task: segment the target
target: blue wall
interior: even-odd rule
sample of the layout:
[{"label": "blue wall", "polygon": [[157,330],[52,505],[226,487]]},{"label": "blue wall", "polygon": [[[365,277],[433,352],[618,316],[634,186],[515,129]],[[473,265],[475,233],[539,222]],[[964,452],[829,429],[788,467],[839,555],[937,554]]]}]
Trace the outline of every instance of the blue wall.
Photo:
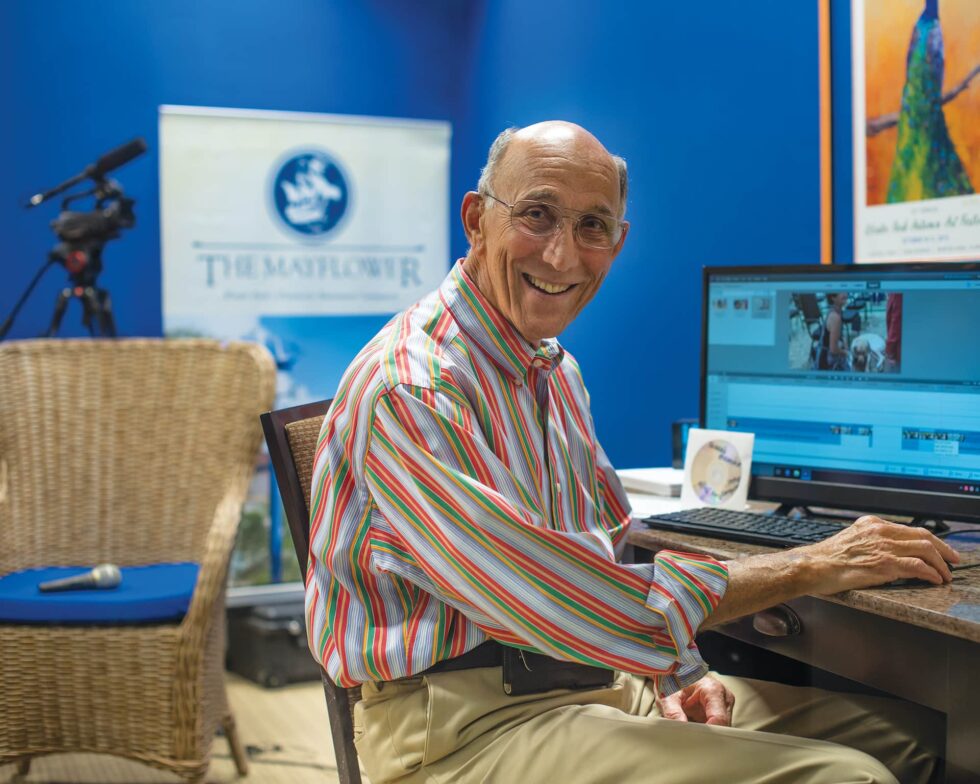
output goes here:
[{"label": "blue wall", "polygon": [[[464,97],[458,73],[469,69],[471,18],[476,5],[460,0],[429,0],[413,4],[398,0],[157,0],[36,0],[0,3],[0,105],[5,109],[0,151],[4,179],[0,192],[0,236],[5,239],[0,261],[0,320],[4,317],[56,241],[47,224],[59,212],[55,201],[28,212],[20,206],[30,195],[68,178],[106,151],[136,136],[146,137],[151,152],[112,174],[136,201],[137,226],[107,246],[100,284],[110,290],[122,335],[161,335],[157,112],[159,104],[184,104],[456,120]],[[63,268],[50,270],[18,319],[9,337],[34,337],[47,327],[57,293],[67,280]],[[77,301],[65,316],[61,335],[83,335]]]},{"label": "blue wall", "polygon": [[563,336],[565,344],[580,361],[590,389],[599,436],[617,466],[669,464],[669,423],[698,413],[701,266],[708,264],[771,264],[819,261],[818,40],[815,2],[569,3],[502,0],[487,5],[472,93],[475,97],[472,145],[483,150],[497,129],[556,116],[585,124],[613,151],[626,156],[632,177],[628,217],[632,224],[627,242],[597,298]]},{"label": "blue wall", "polygon": [[[159,335],[161,329],[156,121],[158,104],[191,104],[444,119],[454,123],[451,223],[454,256],[466,252],[455,205],[476,179],[490,141],[502,127],[558,117],[581,122],[630,163],[632,191],[628,216],[633,225],[627,244],[598,298],[563,337],[584,367],[601,439],[617,465],[663,464],[669,460],[669,421],[698,413],[700,268],[704,264],[816,262],[819,254],[819,192],[816,7],[812,2],[706,0],[700,3],[488,0],[278,0],[166,0],[38,0],[0,6],[0,68],[10,77],[0,82],[0,105],[5,106],[0,162],[6,175],[0,194],[0,234],[6,241],[0,261],[0,316],[4,316],[54,241],[46,223],[58,212],[55,204],[26,213],[17,206],[27,196],[76,172],[102,152],[138,134],[147,137],[152,152],[116,173],[130,195],[137,198],[138,226],[107,247],[102,282],[114,295],[118,324],[125,335]],[[61,269],[50,271],[20,317],[11,336],[29,338],[43,329],[65,278]],[[66,317],[62,334],[81,334],[77,303]]]}]

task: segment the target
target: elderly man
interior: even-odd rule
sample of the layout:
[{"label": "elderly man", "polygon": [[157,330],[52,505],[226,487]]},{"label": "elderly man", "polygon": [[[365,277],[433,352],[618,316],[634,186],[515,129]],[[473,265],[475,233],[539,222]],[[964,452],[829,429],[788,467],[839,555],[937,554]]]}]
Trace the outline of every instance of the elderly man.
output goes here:
[{"label": "elderly man", "polygon": [[503,132],[493,145],[477,191],[465,194],[461,215],[471,247],[438,290],[396,317],[362,350],[346,373],[324,425],[314,472],[311,559],[307,604],[311,648],[338,684],[362,684],[363,699],[355,711],[355,742],[371,782],[835,782],[926,782],[934,768],[935,732],[909,706],[707,674],[693,639],[698,630],[806,593],[827,594],[907,577],[946,582],[957,553],[929,533],[865,517],[825,543],[726,563],[691,554],[661,551],[650,565],[618,562],[630,516],[622,487],[596,438],[580,369],[555,339],[597,292],[627,236],[625,166],[584,129],[562,121]]}]

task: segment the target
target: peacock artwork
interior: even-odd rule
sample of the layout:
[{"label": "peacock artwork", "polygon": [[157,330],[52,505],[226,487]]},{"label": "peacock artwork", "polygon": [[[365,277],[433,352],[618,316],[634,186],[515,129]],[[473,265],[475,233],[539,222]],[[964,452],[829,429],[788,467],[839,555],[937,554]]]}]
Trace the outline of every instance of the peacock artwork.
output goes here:
[{"label": "peacock artwork", "polygon": [[973,194],[980,185],[980,77],[980,17],[980,0],[867,0],[865,7],[866,87],[867,205],[920,201]]}]

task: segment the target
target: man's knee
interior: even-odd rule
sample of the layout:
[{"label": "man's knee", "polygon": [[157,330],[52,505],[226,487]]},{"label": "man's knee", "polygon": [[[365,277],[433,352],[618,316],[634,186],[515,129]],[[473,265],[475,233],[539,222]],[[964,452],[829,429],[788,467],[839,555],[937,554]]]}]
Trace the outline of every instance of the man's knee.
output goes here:
[{"label": "man's knee", "polygon": [[827,761],[821,769],[821,774],[816,780],[823,784],[845,784],[900,784],[886,766],[872,756],[857,750],[844,747],[840,747],[840,751],[832,755],[832,760]]}]

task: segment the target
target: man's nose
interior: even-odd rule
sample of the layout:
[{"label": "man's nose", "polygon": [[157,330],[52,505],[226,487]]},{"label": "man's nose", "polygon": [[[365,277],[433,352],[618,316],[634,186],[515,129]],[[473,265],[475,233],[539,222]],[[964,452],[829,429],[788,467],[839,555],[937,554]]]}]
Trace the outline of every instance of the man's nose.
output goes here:
[{"label": "man's nose", "polygon": [[548,240],[543,255],[543,260],[557,270],[567,269],[575,264],[578,252],[577,242],[574,235],[574,225],[571,221],[563,220]]}]

